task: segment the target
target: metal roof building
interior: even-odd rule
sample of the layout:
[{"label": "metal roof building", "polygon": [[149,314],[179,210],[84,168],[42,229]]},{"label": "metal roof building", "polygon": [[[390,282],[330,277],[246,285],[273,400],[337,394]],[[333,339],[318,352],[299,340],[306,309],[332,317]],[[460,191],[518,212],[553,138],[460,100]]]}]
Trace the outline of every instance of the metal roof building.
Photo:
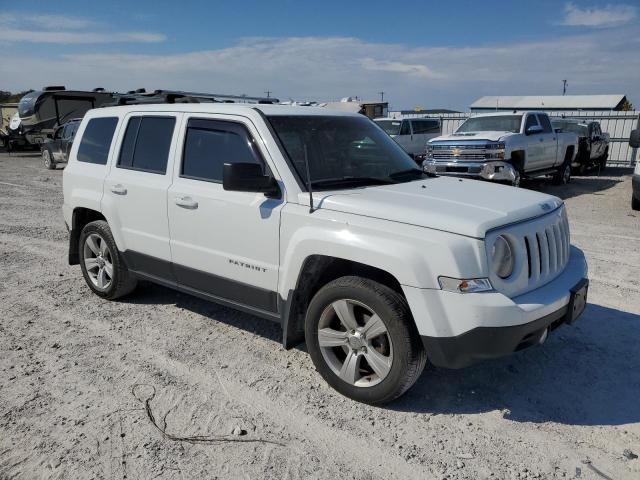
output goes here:
[{"label": "metal roof building", "polygon": [[478,99],[470,106],[470,111],[475,112],[506,111],[519,110],[542,110],[546,111],[555,110],[580,110],[584,111],[607,110],[621,110],[626,100],[626,95],[560,95],[558,96],[485,96]]}]

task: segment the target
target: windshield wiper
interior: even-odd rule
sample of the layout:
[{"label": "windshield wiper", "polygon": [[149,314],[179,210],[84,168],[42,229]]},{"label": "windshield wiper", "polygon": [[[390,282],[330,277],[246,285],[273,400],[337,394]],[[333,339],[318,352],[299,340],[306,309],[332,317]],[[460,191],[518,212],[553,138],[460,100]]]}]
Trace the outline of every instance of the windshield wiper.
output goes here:
[{"label": "windshield wiper", "polygon": [[381,185],[391,184],[396,183],[389,179],[374,177],[366,177],[344,176],[345,177],[340,177],[316,180],[312,181],[311,185],[315,187],[325,187],[343,185],[364,185],[368,184]]}]

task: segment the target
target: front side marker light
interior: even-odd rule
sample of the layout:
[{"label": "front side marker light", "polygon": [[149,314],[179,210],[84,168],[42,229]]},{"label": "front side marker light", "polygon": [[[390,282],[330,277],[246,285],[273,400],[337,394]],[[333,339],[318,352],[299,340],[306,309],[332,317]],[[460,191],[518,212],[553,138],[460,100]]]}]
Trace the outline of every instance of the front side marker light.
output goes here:
[{"label": "front side marker light", "polygon": [[460,293],[473,293],[484,292],[494,290],[488,278],[466,279],[459,279],[441,276],[438,279],[440,286],[442,290]]}]

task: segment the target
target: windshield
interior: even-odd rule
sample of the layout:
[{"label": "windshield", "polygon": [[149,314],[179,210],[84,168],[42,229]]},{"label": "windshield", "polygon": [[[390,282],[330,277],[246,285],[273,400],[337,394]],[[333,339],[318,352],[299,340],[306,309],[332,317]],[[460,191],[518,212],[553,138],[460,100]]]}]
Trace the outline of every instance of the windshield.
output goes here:
[{"label": "windshield", "polygon": [[393,120],[378,120],[374,122],[379,126],[389,135],[397,135],[400,133],[401,121]]},{"label": "windshield", "polygon": [[38,97],[39,93],[35,92],[23,96],[19,102],[18,107],[18,112],[20,117],[27,117],[33,115],[35,103]]},{"label": "windshield", "polygon": [[522,119],[522,115],[505,115],[503,116],[496,116],[476,117],[470,118],[461,125],[456,131],[456,133],[487,131],[501,131],[515,133],[519,133]]},{"label": "windshield", "polygon": [[577,134],[580,136],[588,137],[588,129],[587,125],[571,122],[557,121],[553,121],[552,124],[554,129],[560,129],[565,132],[572,132]]},{"label": "windshield", "polygon": [[346,188],[359,186],[389,184],[409,181],[424,177],[422,171],[410,157],[386,134],[365,117],[343,116],[306,116],[272,116],[268,117],[274,129],[300,178],[307,184],[305,153],[308,160],[311,183],[316,190]]}]

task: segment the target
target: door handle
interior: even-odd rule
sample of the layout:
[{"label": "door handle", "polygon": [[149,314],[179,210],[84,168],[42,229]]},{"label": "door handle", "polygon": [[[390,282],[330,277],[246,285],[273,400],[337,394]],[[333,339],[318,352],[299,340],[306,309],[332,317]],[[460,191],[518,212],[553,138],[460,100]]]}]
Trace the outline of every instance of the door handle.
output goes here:
[{"label": "door handle", "polygon": [[175,204],[181,207],[189,209],[197,209],[198,207],[198,202],[194,200],[190,197],[189,196],[186,196],[182,197],[176,197],[175,200]]},{"label": "door handle", "polygon": [[125,195],[127,194],[127,190],[124,186],[120,184],[112,185],[110,189],[112,193],[119,195]]}]

